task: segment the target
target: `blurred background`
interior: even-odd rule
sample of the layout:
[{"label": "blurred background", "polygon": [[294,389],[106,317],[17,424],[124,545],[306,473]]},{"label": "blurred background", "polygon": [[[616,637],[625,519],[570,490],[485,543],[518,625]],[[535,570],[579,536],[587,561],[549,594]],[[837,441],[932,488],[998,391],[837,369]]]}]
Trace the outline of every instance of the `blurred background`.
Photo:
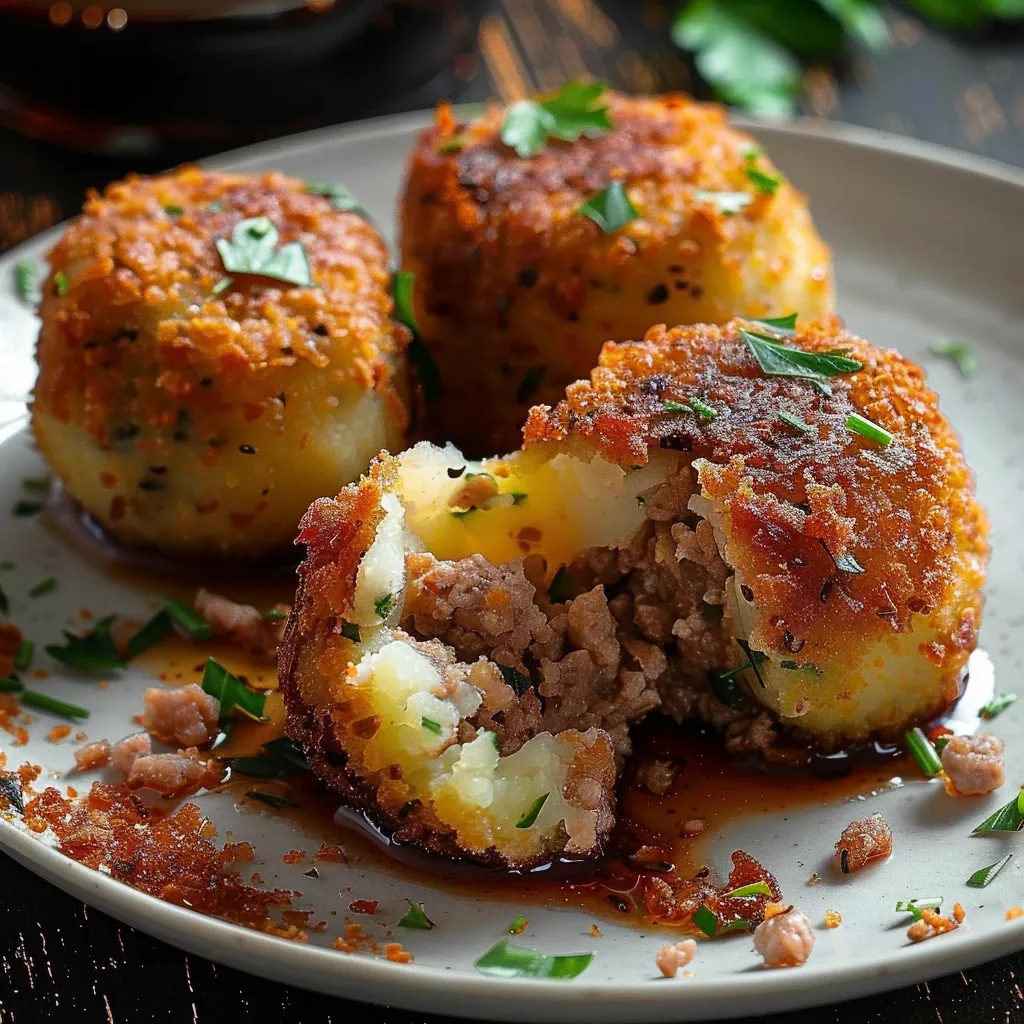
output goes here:
[{"label": "blurred background", "polygon": [[907,0],[898,4],[859,0],[114,0],[117,6],[82,1],[0,0],[0,251],[78,211],[86,187],[98,187],[130,170],[151,171],[259,140],[351,120],[426,107],[443,98],[472,101],[558,87],[569,77],[586,73],[633,92],[684,89],[762,116],[807,115],[869,125],[1024,165],[1024,0]]}]

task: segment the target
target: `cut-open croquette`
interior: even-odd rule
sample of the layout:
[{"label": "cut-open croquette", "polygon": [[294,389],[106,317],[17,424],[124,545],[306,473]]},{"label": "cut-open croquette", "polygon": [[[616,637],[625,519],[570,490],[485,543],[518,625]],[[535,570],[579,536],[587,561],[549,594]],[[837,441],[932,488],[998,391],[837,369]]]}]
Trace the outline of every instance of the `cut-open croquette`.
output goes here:
[{"label": "cut-open croquette", "polygon": [[[518,448],[521,426],[531,404],[557,402],[570,382],[588,376],[605,341],[641,337],[651,324],[723,323],[733,317],[785,314],[797,308],[808,321],[833,312],[831,256],[815,230],[805,199],[775,168],[749,135],[730,126],[724,109],[678,94],[636,98],[606,91],[594,103],[607,105],[611,130],[573,142],[549,139],[537,154],[524,159],[500,140],[506,109],[495,106],[465,125],[456,121],[447,107],[440,108],[436,124],[421,134],[408,159],[406,184],[401,203],[401,267],[415,275],[415,310],[422,336],[439,372],[440,392],[430,409],[427,437],[440,443],[451,441],[472,457]],[[637,217],[608,232],[581,212],[581,207],[612,184],[623,186]]]},{"label": "cut-open croquette", "polygon": [[[263,559],[286,550],[302,512],[313,498],[355,479],[381,447],[401,448],[408,417],[404,395],[405,328],[392,322],[386,247],[376,227],[355,213],[336,210],[327,196],[309,193],[303,182],[275,173],[244,175],[187,167],[171,174],[116,183],[89,198],[49,255],[51,268],[40,309],[39,374],[32,406],[33,429],[41,451],[70,494],[114,537],[131,545],[152,546],[170,554]],[[242,270],[265,269],[268,274],[233,271],[230,246],[248,247]]]},{"label": "cut-open croquette", "polygon": [[[312,504],[298,538],[308,546],[297,598],[279,658],[290,735],[304,745],[319,776],[401,840],[482,862],[518,866],[598,852],[614,817],[613,783],[630,751],[629,726],[653,709],[716,726],[728,747],[790,762],[874,737],[893,737],[942,711],[957,695],[961,670],[977,639],[987,546],[985,520],[955,436],[916,365],[843,331],[835,320],[787,334],[756,323],[651,330],[641,342],[606,345],[591,380],[575,383],[558,407],[532,409],[521,451],[475,463],[455,449],[421,443],[397,458],[383,455],[359,484]],[[768,374],[743,329],[778,347]],[[811,380],[781,373],[814,373],[809,353],[840,374]]]}]

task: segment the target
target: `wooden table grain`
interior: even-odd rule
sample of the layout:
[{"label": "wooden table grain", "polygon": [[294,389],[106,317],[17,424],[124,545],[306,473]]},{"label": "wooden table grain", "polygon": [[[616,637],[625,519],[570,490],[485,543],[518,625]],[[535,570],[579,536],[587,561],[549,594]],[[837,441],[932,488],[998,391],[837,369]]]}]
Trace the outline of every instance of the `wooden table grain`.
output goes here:
[{"label": "wooden table grain", "polygon": [[[84,906],[0,855],[0,1024],[54,1021],[111,1024],[154,1022],[209,1024],[254,1019],[293,1024],[331,1024],[356,1018],[377,1024],[423,1024],[444,1019],[391,1009],[368,1007],[274,983],[185,954]],[[887,9],[897,45],[878,57],[854,54],[838,77],[819,69],[808,74],[805,113],[910,135],[1024,166],[1024,36],[1007,30],[966,42],[922,25],[896,6]],[[500,0],[480,5],[475,50],[458,54],[453,99],[474,100],[497,94],[509,100],[529,90],[552,87],[572,75],[587,71],[623,88],[644,91],[694,87],[688,66],[667,40],[672,5],[626,0]],[[793,1024],[844,1024],[897,1021],[907,1024],[1024,1021],[1024,953],[960,973],[878,996],[786,1015]],[[98,186],[129,169],[129,162],[108,157],[87,157],[28,141],[0,128],[0,250],[74,212],[86,186]],[[410,102],[398,97],[386,107],[408,109]]]}]

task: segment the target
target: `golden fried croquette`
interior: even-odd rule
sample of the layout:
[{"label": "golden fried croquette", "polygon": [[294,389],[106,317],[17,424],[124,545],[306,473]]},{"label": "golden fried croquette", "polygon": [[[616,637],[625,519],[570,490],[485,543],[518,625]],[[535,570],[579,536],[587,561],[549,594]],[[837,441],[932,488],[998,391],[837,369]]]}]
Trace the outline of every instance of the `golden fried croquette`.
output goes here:
[{"label": "golden fried croquette", "polygon": [[[52,268],[40,309],[39,374],[32,406],[33,429],[41,451],[70,494],[116,539],[178,555],[264,559],[286,549],[301,513],[313,498],[356,478],[381,447],[401,447],[408,417],[404,397],[405,328],[392,322],[386,247],[376,228],[356,213],[336,210],[327,196],[308,193],[303,182],[275,173],[248,175],[210,172],[190,166],[165,176],[127,179],[91,196],[49,255]],[[274,250],[308,262],[313,286],[227,270],[216,245],[232,239],[240,222],[251,220],[260,239],[278,244]]]},{"label": "golden fried croquette", "polygon": [[[605,341],[640,337],[652,323],[722,323],[734,316],[786,315],[796,309],[808,320],[832,313],[833,294],[830,255],[813,226],[805,198],[782,177],[748,135],[729,126],[724,109],[679,95],[633,97],[607,92],[597,101],[608,105],[612,130],[573,143],[549,139],[539,154],[523,159],[500,141],[505,110],[494,106],[470,124],[457,123],[446,106],[439,110],[436,124],[421,134],[408,159],[407,179],[400,207],[402,268],[415,274],[415,310],[422,335],[440,373],[440,397],[430,409],[427,437],[453,442],[473,457],[511,450],[520,444],[519,431],[531,404],[558,402],[568,384],[589,374]],[[581,206],[614,182],[622,183],[638,217],[609,234],[579,211]]]},{"label": "golden fried croquette", "polygon": [[[957,696],[960,673],[977,637],[987,547],[985,522],[957,441],[916,365],[825,322],[788,334],[781,328],[735,321],[723,327],[652,328],[640,342],[606,345],[590,380],[574,383],[558,406],[532,409],[521,449],[509,456],[468,462],[457,449],[421,443],[398,457],[381,456],[360,483],[312,505],[299,533],[309,552],[278,663],[291,736],[307,747],[314,770],[351,803],[410,842],[480,861],[517,866],[599,850],[613,818],[613,784],[630,752],[629,727],[652,710],[709,723],[722,732],[727,748],[791,762],[876,736],[890,738],[942,711]],[[788,372],[812,372],[792,360],[826,352],[836,375],[811,379],[767,373],[744,329],[774,343]]]}]

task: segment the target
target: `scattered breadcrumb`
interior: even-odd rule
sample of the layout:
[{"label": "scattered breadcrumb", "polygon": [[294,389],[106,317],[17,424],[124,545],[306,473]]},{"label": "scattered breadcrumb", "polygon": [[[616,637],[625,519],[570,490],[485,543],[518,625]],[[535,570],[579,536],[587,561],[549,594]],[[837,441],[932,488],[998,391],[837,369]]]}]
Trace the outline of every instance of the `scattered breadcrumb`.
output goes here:
[{"label": "scattered breadcrumb", "polygon": [[755,949],[764,959],[764,965],[770,968],[799,966],[806,962],[813,949],[815,938],[812,924],[806,916],[792,907],[784,908],[771,903],[765,910],[765,920],[754,930],[753,939]]},{"label": "scattered breadcrumb", "polygon": [[362,924],[351,923],[346,926],[345,936],[334,939],[333,945],[334,949],[348,954],[358,951],[380,952],[380,947],[366,932]]},{"label": "scattered breadcrumb", "polygon": [[685,939],[677,943],[664,945],[658,951],[655,957],[655,963],[664,977],[675,977],[680,968],[691,962],[697,951],[697,945],[695,939]]},{"label": "scattered breadcrumb", "polygon": [[413,962],[413,956],[410,952],[406,951],[400,943],[393,942],[385,945],[384,952],[387,960],[394,963],[400,963],[404,964]]},{"label": "scattered breadcrumb", "polygon": [[281,859],[283,863],[290,864],[297,864],[303,862],[306,857],[306,851],[293,849],[284,854]]},{"label": "scattered breadcrumb", "polygon": [[57,743],[68,737],[71,733],[71,728],[66,725],[55,725],[50,730],[47,737],[50,742]]},{"label": "scattered breadcrumb", "polygon": [[820,884],[822,880],[820,875],[816,872],[813,872],[806,884],[812,887],[816,886]]},{"label": "scattered breadcrumb", "polygon": [[826,910],[824,918],[824,924],[826,928],[833,929],[838,927],[842,922],[841,914],[837,911],[832,909]]},{"label": "scattered breadcrumb", "polygon": [[912,923],[907,932],[907,938],[912,942],[917,943],[954,930],[961,925],[966,915],[961,904],[955,903],[951,917],[946,917],[931,909],[923,910],[921,919]]},{"label": "scattered breadcrumb", "polygon": [[1024,908],[1017,906],[1013,906],[1006,911],[1004,919],[1008,921],[1024,917]]},{"label": "scattered breadcrumb", "polygon": [[78,770],[85,771],[103,767],[109,763],[111,754],[111,746],[105,739],[88,743],[74,752],[74,756]]},{"label": "scattered breadcrumb", "polygon": [[589,931],[590,936],[595,938],[604,936],[600,930],[596,924],[591,924]]}]

